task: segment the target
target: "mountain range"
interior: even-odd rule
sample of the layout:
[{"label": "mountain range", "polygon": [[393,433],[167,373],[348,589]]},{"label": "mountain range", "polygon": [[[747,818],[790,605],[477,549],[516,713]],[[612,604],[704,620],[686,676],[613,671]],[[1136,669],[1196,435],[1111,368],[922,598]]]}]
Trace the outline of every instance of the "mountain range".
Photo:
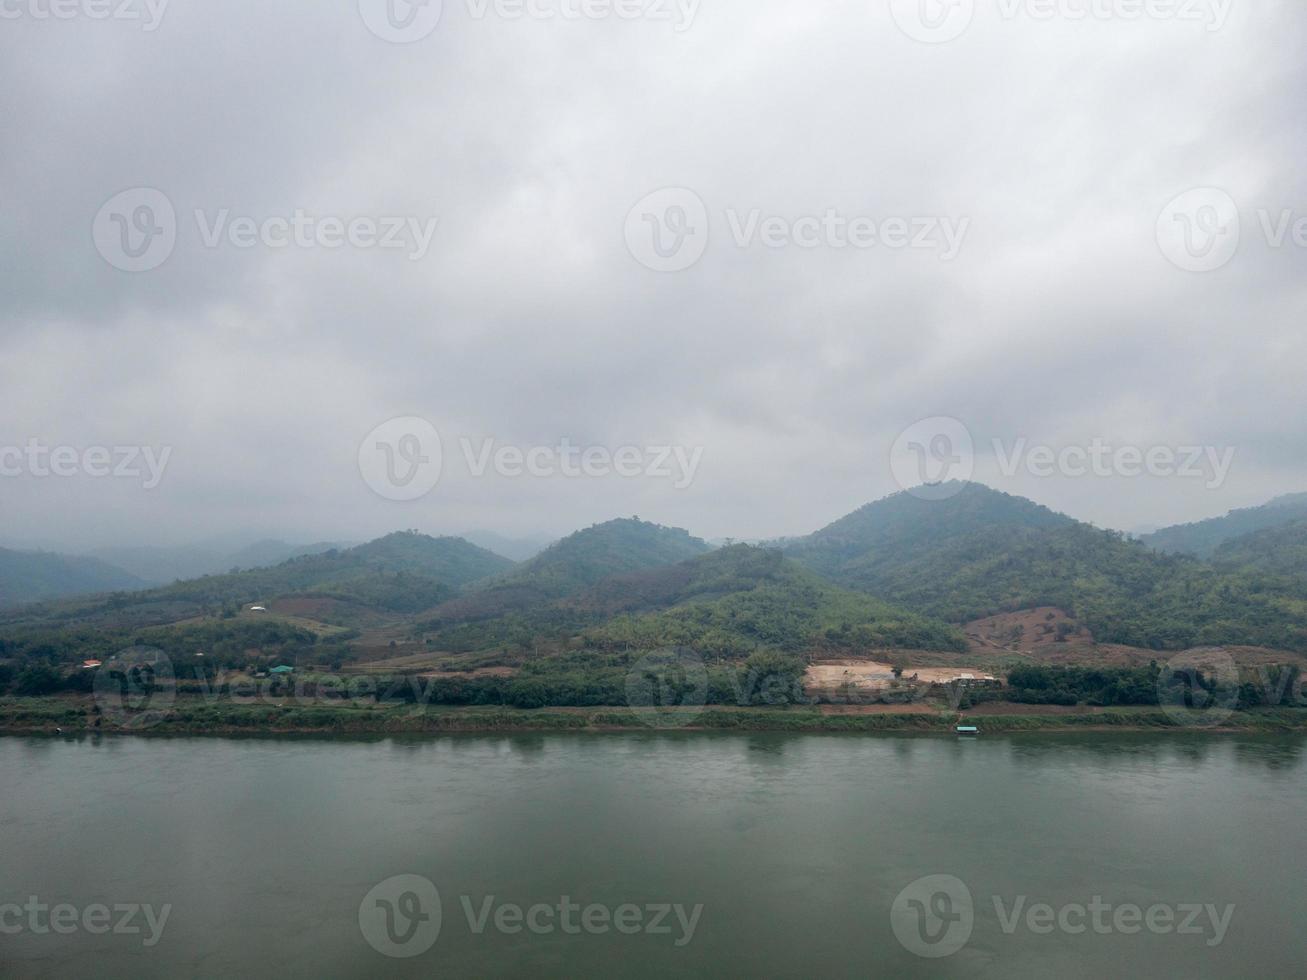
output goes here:
[{"label": "mountain range", "polygon": [[[966,623],[1046,608],[1066,619],[1058,633],[1158,652],[1216,644],[1307,651],[1307,495],[1285,498],[1213,521],[1163,530],[1142,540],[1092,527],[1030,501],[969,482],[935,489],[930,500],[904,492],[867,505],[809,535],[768,546],[712,546],[687,532],[634,519],[610,521],[577,532],[518,563],[461,539],[400,532],[354,548],[311,546],[276,564],[201,576],[147,589],[139,578],[92,558],[67,564],[58,556],[0,551],[0,580],[10,601],[39,601],[0,612],[0,658],[43,656],[60,662],[142,641],[175,650],[223,651],[236,660],[254,650],[341,664],[409,657],[415,669],[446,656],[472,666],[541,654],[602,656],[684,645],[724,659],[764,652],[846,654],[901,648],[942,652],[967,650]],[[61,598],[54,582],[98,595]],[[268,542],[267,555],[292,547]]]}]

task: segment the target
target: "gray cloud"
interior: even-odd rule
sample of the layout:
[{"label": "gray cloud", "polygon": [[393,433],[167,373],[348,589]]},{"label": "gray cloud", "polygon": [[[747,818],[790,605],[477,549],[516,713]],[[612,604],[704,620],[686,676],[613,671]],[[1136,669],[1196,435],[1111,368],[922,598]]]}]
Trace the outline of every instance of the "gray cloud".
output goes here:
[{"label": "gray cloud", "polygon": [[[173,457],[158,489],[116,479],[4,477],[1,540],[18,536],[74,547],[123,541],[181,541],[237,528],[312,539],[361,537],[399,527],[557,532],[632,512],[714,537],[802,533],[897,487],[887,461],[895,437],[917,419],[944,414],[965,420],[981,448],[976,476],[1105,526],[1192,520],[1307,486],[1302,276],[1307,250],[1260,241],[1256,209],[1307,211],[1301,118],[1307,14],[1294,2],[1236,3],[1221,31],[1178,22],[1004,19],[983,3],[971,30],[950,44],[922,45],[897,30],[885,3],[817,4],[705,0],[688,31],[664,23],[477,20],[451,1],[433,35],[413,45],[389,45],[368,32],[353,3],[172,2],[157,32],[114,21],[0,20],[0,187],[0,444],[173,446]],[[982,447],[1019,438],[1058,446],[1088,442],[1237,446],[1237,463],[1219,490],[1181,479],[1003,478]],[[519,445],[702,445],[703,465],[688,490],[659,479],[471,478],[460,470],[459,437]],[[204,247],[194,210],[235,215],[402,216],[440,219],[430,252],[418,262],[386,250]],[[921,250],[735,247],[727,210],[783,216],[946,216],[971,222],[955,260]],[[369,491],[356,466],[360,441],[379,423],[404,414],[430,418],[445,438],[446,478],[421,502],[395,504]],[[1154,239],[1158,214],[1177,194],[1198,186],[1224,187],[1241,205],[1244,239],[1237,257],[1217,272],[1186,273],[1169,262]],[[630,207],[666,186],[692,188],[708,206],[711,236],[703,260],[681,273],[655,274],[631,258],[622,233]],[[166,192],[180,217],[176,249],[159,269],[134,275],[115,270],[95,251],[91,221],[113,194],[142,185]]]}]

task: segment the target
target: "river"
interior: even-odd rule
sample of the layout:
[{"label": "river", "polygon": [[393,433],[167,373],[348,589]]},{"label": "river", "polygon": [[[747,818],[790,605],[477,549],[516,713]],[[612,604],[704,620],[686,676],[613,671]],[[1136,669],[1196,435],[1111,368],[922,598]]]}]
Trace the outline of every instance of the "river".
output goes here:
[{"label": "river", "polygon": [[653,734],[526,735],[429,739],[0,738],[0,975],[7,977],[744,976],[929,977],[1287,977],[1307,974],[1306,740],[1299,737],[1047,733],[962,740],[927,737]]}]

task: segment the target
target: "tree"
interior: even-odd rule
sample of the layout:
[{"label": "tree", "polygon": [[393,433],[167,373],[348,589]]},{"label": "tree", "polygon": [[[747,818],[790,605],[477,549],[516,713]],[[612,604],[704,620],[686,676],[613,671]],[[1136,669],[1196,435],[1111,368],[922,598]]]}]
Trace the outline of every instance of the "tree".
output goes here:
[{"label": "tree", "polygon": [[53,667],[47,664],[34,663],[23,669],[18,675],[16,687],[16,693],[21,696],[41,696],[55,692],[63,685],[63,679],[61,673]]}]

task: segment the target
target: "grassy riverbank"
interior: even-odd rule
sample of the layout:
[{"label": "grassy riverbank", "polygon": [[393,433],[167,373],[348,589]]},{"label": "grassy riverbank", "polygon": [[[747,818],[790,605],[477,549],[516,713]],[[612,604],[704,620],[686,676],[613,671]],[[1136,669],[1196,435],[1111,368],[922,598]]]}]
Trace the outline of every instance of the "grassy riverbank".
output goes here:
[{"label": "grassy riverbank", "polygon": [[638,711],[623,707],[575,709],[545,708],[535,710],[394,705],[282,705],[180,702],[154,713],[118,718],[96,713],[79,700],[59,698],[0,699],[0,734],[69,733],[168,734],[354,734],[549,731],[587,732],[668,730],[842,732],[913,732],[951,734],[956,724],[976,725],[984,732],[1123,730],[1307,732],[1307,709],[1271,709],[1236,712],[1214,724],[1201,714],[1188,718],[1155,709],[1116,709],[1040,714],[1008,714],[912,710],[865,713],[827,713],[811,708],[721,708]]}]

